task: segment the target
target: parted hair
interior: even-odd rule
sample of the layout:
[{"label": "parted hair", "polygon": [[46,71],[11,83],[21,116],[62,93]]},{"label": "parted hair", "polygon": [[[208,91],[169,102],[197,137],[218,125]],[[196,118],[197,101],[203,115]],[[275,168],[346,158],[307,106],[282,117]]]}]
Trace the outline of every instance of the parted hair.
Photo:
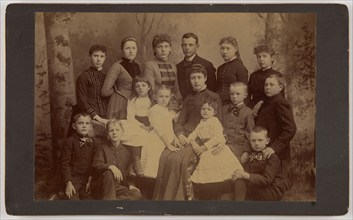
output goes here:
[{"label": "parted hair", "polygon": [[87,117],[91,120],[92,120],[91,116],[89,114],[85,113],[79,113],[75,115],[74,115],[73,119],[73,123],[76,123],[78,119],[82,116],[83,117]]},{"label": "parted hair", "polygon": [[121,41],[121,49],[123,49],[125,45],[126,42],[132,41],[136,43],[137,46],[137,41],[135,37],[131,36],[129,36],[125,38]]},{"label": "parted hair", "polygon": [[191,32],[187,32],[189,33],[185,33],[182,37],[182,39],[187,38],[192,38],[196,40],[196,43],[197,45],[199,40],[197,35]]},{"label": "parted hair", "polygon": [[91,56],[94,52],[99,51],[101,51],[106,54],[107,50],[106,46],[98,44],[94,44],[96,45],[92,45],[89,51],[89,55]]},{"label": "parted hair", "polygon": [[206,77],[204,78],[207,78],[207,71],[205,67],[201,64],[192,64],[190,71],[190,75],[189,76],[193,73],[204,73],[202,74]]}]

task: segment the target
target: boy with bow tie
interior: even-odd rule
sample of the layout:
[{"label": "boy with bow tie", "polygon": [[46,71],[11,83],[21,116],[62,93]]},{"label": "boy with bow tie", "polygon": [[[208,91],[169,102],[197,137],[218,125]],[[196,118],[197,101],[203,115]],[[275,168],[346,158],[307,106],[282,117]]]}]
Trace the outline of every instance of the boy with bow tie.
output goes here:
[{"label": "boy with bow tie", "polygon": [[[264,127],[257,126],[251,130],[250,137],[250,141],[252,150],[249,153],[249,158],[247,162],[244,166],[245,171],[243,170],[236,170],[233,174],[233,180],[237,183],[242,182],[246,184],[246,187],[242,188],[242,192],[240,192],[238,187],[236,192],[238,200],[246,200],[275,201],[282,198],[286,189],[281,170],[281,162],[277,154],[273,154],[269,157],[265,157],[263,153],[270,141],[267,131]],[[242,198],[238,195],[243,195]]]},{"label": "boy with bow tie", "polygon": [[69,200],[77,200],[81,199],[86,200],[91,198],[90,193],[90,188],[92,168],[91,166],[93,157],[94,147],[95,145],[93,141],[89,136],[92,128],[91,119],[90,115],[85,113],[74,115],[72,126],[75,132],[65,141],[62,151],[61,162],[61,169],[64,181],[66,185],[65,190],[65,194]]},{"label": "boy with bow tie", "polygon": [[244,100],[247,96],[247,85],[242,82],[235,82],[230,85],[230,95],[231,103],[223,106],[223,124],[227,142],[226,143],[231,149],[234,154],[242,164],[246,161],[248,156],[248,151],[250,151],[249,135],[250,131],[255,125],[252,110],[244,104]]}]

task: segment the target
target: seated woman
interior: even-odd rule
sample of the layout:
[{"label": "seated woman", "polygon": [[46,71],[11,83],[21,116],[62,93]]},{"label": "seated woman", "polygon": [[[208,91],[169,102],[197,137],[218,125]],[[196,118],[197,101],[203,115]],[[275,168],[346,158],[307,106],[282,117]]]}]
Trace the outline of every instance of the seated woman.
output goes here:
[{"label": "seated woman", "polygon": [[[221,120],[222,106],[220,97],[215,93],[208,90],[206,85],[207,75],[206,69],[201,64],[195,64],[191,66],[190,81],[194,92],[186,97],[183,104],[178,121],[175,125],[174,131],[177,136],[180,149],[176,151],[173,151],[166,147],[162,153],[160,159],[153,198],[155,200],[193,200],[193,192],[190,177],[196,162],[196,156],[189,144],[187,137],[197,126],[201,119],[200,111],[202,103],[206,100],[210,98],[214,99],[218,103],[217,116]],[[212,149],[211,152],[216,154],[223,149],[219,146]]]}]

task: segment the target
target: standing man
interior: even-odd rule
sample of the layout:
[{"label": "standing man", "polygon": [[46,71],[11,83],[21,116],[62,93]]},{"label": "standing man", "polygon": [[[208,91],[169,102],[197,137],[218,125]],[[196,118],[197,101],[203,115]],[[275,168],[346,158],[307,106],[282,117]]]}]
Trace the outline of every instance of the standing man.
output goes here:
[{"label": "standing man", "polygon": [[206,83],[208,89],[214,92],[216,91],[216,77],[215,72],[216,70],[211,62],[198,56],[196,52],[199,47],[198,40],[198,36],[195,34],[190,32],[182,35],[182,42],[181,46],[185,57],[177,66],[177,71],[179,88],[183,99],[189,94],[193,92],[190,82],[190,77],[189,77],[192,64],[200,64],[204,66],[207,71],[207,79]]}]

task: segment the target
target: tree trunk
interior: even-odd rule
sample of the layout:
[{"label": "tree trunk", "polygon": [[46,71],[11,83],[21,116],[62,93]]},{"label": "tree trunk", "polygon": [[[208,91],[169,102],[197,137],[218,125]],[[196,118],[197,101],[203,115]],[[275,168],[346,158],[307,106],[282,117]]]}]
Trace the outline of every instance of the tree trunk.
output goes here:
[{"label": "tree trunk", "polygon": [[[35,16],[35,95],[35,134],[35,181],[37,186],[39,185],[43,187],[46,185],[46,178],[48,178],[52,170],[52,136],[51,131],[50,108],[48,77],[47,55],[46,46],[46,40],[44,24],[44,17],[43,13],[36,13]],[[35,194],[36,198],[41,197],[39,192],[36,190]]]},{"label": "tree trunk", "polygon": [[66,24],[71,21],[72,17],[71,13],[44,13],[47,45],[48,68],[50,95],[51,119],[51,127],[53,139],[54,157],[57,156],[60,140],[66,137],[72,111],[72,106],[76,104],[75,85],[69,37],[69,32]]}]

